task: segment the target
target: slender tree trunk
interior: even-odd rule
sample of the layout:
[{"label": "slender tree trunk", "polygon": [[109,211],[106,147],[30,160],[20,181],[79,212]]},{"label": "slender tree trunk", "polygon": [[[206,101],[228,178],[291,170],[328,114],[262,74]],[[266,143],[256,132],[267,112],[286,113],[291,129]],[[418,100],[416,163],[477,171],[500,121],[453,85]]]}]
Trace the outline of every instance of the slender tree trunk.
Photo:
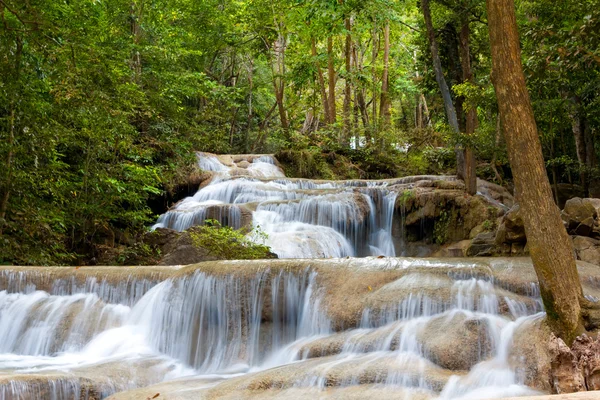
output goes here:
[{"label": "slender tree trunk", "polygon": [[[432,21],[429,0],[421,0],[421,5],[424,16],[427,33],[429,40],[433,63],[434,70],[437,82],[441,92],[449,125],[455,134],[459,134],[460,130],[457,116],[450,92],[443,73],[438,46]],[[457,174],[459,178],[464,180],[465,176],[465,164],[464,155],[462,149],[457,147],[456,149],[457,165]]]},{"label": "slender tree trunk", "polygon": [[[372,114],[371,119],[372,127],[371,131],[372,135],[376,140],[377,137],[378,128],[377,107],[377,99],[378,95],[377,90],[377,74],[376,65],[378,54],[378,33],[376,21],[375,18],[373,23],[372,42],[372,56],[371,60],[372,68]],[[369,142],[372,140],[369,138]]]},{"label": "slender tree trunk", "polygon": [[582,314],[581,303],[584,299],[570,239],[561,220],[559,209],[553,202],[552,193],[545,166],[537,129],[521,63],[521,53],[515,13],[514,0],[487,0],[488,19],[493,69],[492,78],[496,91],[502,124],[515,184],[515,194],[521,208],[529,249],[539,281],[541,294],[546,310],[548,322],[555,333],[569,344],[582,330]]},{"label": "slender tree trunk", "polygon": [[247,124],[245,132],[244,149],[247,154],[249,151],[249,135],[252,128],[253,112],[253,87],[254,89],[253,81],[254,63],[254,59],[250,58],[248,69],[248,82],[249,88],[248,103],[248,107]]},{"label": "slender tree trunk", "polygon": [[142,66],[141,55],[137,47],[139,46],[141,39],[141,27],[144,10],[144,0],[138,0],[138,2],[134,1],[131,4],[130,27],[135,48],[132,55],[132,69],[134,73],[134,81],[139,84],[142,71]]},{"label": "slender tree trunk", "polygon": [[[464,18],[460,32],[459,45],[462,69],[463,74],[462,78],[464,82],[474,83],[471,65],[470,46],[470,30],[468,18]],[[464,180],[467,193],[474,196],[477,192],[476,162],[472,147],[465,147],[464,152],[465,167],[464,174]],[[465,131],[466,135],[472,135],[475,131],[477,123],[477,113],[476,108],[472,107],[466,112]]]},{"label": "slender tree trunk", "polygon": [[384,30],[384,54],[383,63],[382,86],[380,104],[380,116],[382,120],[381,126],[385,129],[389,129],[391,125],[390,100],[389,93],[389,67],[390,45],[390,26],[389,21],[387,21]]},{"label": "slender tree trunk", "polygon": [[285,81],[285,53],[286,43],[285,38],[281,33],[274,45],[275,59],[275,66],[274,70],[276,74],[273,79],[276,99],[282,129],[287,132],[289,128],[289,125],[284,101]]},{"label": "slender tree trunk", "polygon": [[[355,102],[359,109],[364,129],[366,134],[368,135],[367,131],[369,123],[369,118],[366,101],[365,100],[364,88],[359,85],[355,80],[354,82],[355,98]],[[363,71],[362,56],[359,60],[357,48],[354,45],[354,58],[355,69],[356,73],[360,74]]]},{"label": "slender tree trunk", "polygon": [[352,38],[351,34],[352,24],[351,18],[347,17],[345,20],[346,37],[345,42],[345,81],[344,92],[343,115],[343,125],[341,143],[345,146],[349,144],[349,142],[351,131],[351,102],[352,62]]},{"label": "slender tree trunk", "polygon": [[578,158],[581,183],[586,196],[589,194],[589,190],[586,163],[587,156],[584,129],[585,131],[580,114],[580,99],[577,97],[570,99],[574,106],[571,113],[572,129],[575,142],[577,158]]},{"label": "slender tree trunk", "polygon": [[320,65],[318,60],[318,56],[315,39],[313,38],[311,41],[311,49],[314,60],[317,73],[323,108],[325,122],[329,122],[330,120],[329,105],[325,82]]},{"label": "slender tree trunk", "polygon": [[329,105],[329,115],[330,117],[328,122],[331,124],[335,124],[337,119],[336,106],[335,85],[336,87],[336,75],[334,66],[333,53],[333,37],[330,35],[327,40],[328,66],[328,81],[329,91],[328,95]]}]

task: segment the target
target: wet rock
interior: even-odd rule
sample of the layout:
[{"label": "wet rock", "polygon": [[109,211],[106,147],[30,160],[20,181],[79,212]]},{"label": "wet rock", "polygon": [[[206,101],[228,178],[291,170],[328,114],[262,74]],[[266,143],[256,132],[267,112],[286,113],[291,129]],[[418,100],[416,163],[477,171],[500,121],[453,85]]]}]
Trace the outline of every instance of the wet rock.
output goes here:
[{"label": "wet rock", "polygon": [[543,392],[549,392],[551,388],[550,365],[551,358],[548,344],[552,334],[542,318],[526,322],[515,331],[512,344],[509,351],[509,362],[523,378],[526,385]]},{"label": "wet rock", "polygon": [[477,363],[491,355],[492,345],[487,321],[470,317],[463,313],[457,313],[449,319],[447,315],[441,316],[430,321],[417,335],[417,340],[423,345],[423,350],[430,360],[443,368],[451,370],[469,370]]}]

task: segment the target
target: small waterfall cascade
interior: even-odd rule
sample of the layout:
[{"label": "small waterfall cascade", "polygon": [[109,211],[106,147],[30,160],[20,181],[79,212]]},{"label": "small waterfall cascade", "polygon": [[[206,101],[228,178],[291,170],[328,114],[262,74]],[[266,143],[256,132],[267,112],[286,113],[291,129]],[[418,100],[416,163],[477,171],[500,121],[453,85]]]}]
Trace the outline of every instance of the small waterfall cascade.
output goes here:
[{"label": "small waterfall cascade", "polygon": [[[391,393],[403,393],[404,399],[479,399],[532,394],[511,351],[517,333],[545,315],[535,286],[530,294],[511,292],[475,261],[449,262],[414,259],[364,259],[280,261],[258,263],[237,261],[189,267],[158,282],[139,276],[120,288],[112,279],[69,280],[61,277],[51,282],[36,280],[5,269],[0,285],[0,400],[25,399],[121,398],[118,392],[149,386],[150,394],[167,392],[182,383],[187,391],[196,390],[197,397],[237,396],[230,390],[277,390],[282,399],[289,395],[324,397],[333,390],[350,394],[364,393],[364,398],[388,398]],[[360,286],[373,284],[384,275],[387,282],[352,293],[341,282],[354,281]],[[362,312],[348,320],[351,298],[360,298]]]},{"label": "small waterfall cascade", "polygon": [[193,196],[184,199],[159,218],[153,229],[162,227],[183,231],[193,226],[203,224],[206,219],[215,219],[223,224],[237,229],[252,224],[267,234],[266,244],[281,258],[322,258],[356,256],[396,256],[396,250],[392,238],[392,222],[397,194],[397,188],[392,188],[389,181],[317,181],[286,178],[272,156],[220,156],[198,153],[198,165],[200,169],[213,173],[212,179]]}]

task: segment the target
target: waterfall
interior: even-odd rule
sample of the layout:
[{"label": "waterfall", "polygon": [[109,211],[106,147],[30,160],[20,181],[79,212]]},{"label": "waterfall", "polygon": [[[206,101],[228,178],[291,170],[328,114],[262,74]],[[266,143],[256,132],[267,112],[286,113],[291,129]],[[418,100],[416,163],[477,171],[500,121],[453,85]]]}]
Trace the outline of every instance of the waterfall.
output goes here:
[{"label": "waterfall", "polygon": [[[406,398],[479,399],[532,393],[511,361],[511,347],[515,333],[544,314],[538,293],[533,289],[531,296],[517,295],[497,286],[492,276],[484,276],[466,260],[460,268],[444,262],[426,262],[416,259],[366,259],[359,260],[299,261],[295,264],[275,263],[226,262],[204,267],[191,267],[160,282],[146,276],[128,277],[126,286],[109,277],[92,276],[82,279],[36,275],[36,270],[17,271],[1,270],[0,289],[0,400],[37,398],[64,399],[92,397],[103,398],[117,392],[183,378],[179,382],[199,382],[195,389],[204,392],[220,382],[246,387],[276,379],[279,390],[317,395],[336,388],[346,390],[405,391]],[[342,274],[349,278],[364,273],[399,274],[373,292],[374,300],[365,303],[355,326],[341,326],[329,309],[331,296],[358,296],[355,292],[337,293],[345,289],[329,284],[331,277]],[[451,343],[458,338],[465,343]]]},{"label": "waterfall", "polygon": [[396,252],[392,236],[392,225],[397,193],[395,189],[389,187],[389,182],[345,181],[316,181],[287,179],[272,156],[237,156],[235,160],[228,156],[220,156],[198,153],[198,165],[202,170],[214,173],[212,180],[195,194],[182,200],[166,213],[160,216],[153,228],[169,228],[182,231],[194,226],[203,224],[206,219],[216,219],[222,224],[238,229],[244,225],[243,210],[252,210],[252,225],[268,235],[267,243],[280,258],[324,258],[354,256],[394,256]]}]

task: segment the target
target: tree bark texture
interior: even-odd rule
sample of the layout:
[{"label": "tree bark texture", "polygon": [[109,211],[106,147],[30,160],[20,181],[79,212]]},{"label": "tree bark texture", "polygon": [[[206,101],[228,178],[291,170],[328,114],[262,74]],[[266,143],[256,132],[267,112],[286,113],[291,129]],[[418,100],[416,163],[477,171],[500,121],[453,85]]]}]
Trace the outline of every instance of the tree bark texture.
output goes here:
[{"label": "tree bark texture", "polygon": [[326,89],[325,82],[319,62],[317,57],[318,57],[315,38],[312,38],[311,45],[312,55],[315,61],[315,65],[318,79],[322,102],[324,114],[324,118],[326,122],[330,122],[329,107],[328,98]]},{"label": "tree bark texture", "polygon": [[336,100],[335,96],[336,76],[333,59],[333,39],[330,35],[327,40],[328,67],[328,81],[329,91],[328,95],[329,105],[329,114],[330,118],[328,122],[331,124],[335,124],[337,119],[336,112]]},{"label": "tree bark texture", "polygon": [[[432,21],[429,0],[421,0],[421,5],[423,13],[433,61],[433,65],[436,78],[443,100],[448,122],[453,132],[457,134],[460,132],[456,110],[453,103],[449,88],[445,79],[443,72],[439,53],[439,49]],[[463,150],[457,147],[455,150],[457,159],[457,174],[459,178],[464,180],[465,176],[465,163]]]},{"label": "tree bark texture", "polygon": [[341,143],[347,145],[349,142],[351,130],[351,104],[352,72],[352,38],[351,34],[352,24],[351,18],[347,17],[345,20],[346,37],[345,42],[345,78],[343,112],[343,125]]},{"label": "tree bark texture", "polygon": [[389,92],[389,68],[390,46],[390,25],[388,20],[384,28],[384,55],[383,64],[382,85],[380,105],[380,117],[382,120],[381,126],[385,129],[389,129],[391,125],[390,99]]},{"label": "tree bark texture", "polygon": [[[471,66],[470,45],[470,30],[468,18],[464,18],[459,36],[459,46],[462,70],[462,78],[463,82],[468,82],[473,83],[473,75]],[[465,159],[464,181],[467,193],[474,196],[477,192],[476,160],[472,148],[467,146],[464,149],[464,161]],[[472,135],[475,131],[477,124],[477,112],[475,108],[471,107],[467,112],[465,117],[465,135]]]},{"label": "tree bark texture", "polygon": [[487,0],[488,19],[492,60],[492,79],[496,90],[502,126],[505,137],[515,184],[515,195],[520,205],[528,242],[529,249],[540,286],[541,295],[545,306],[549,324],[555,333],[569,344],[582,330],[582,312],[580,302],[584,299],[570,239],[561,220],[559,210],[552,198],[552,192],[546,171],[539,137],[521,63],[521,53],[515,13],[514,0]]}]

